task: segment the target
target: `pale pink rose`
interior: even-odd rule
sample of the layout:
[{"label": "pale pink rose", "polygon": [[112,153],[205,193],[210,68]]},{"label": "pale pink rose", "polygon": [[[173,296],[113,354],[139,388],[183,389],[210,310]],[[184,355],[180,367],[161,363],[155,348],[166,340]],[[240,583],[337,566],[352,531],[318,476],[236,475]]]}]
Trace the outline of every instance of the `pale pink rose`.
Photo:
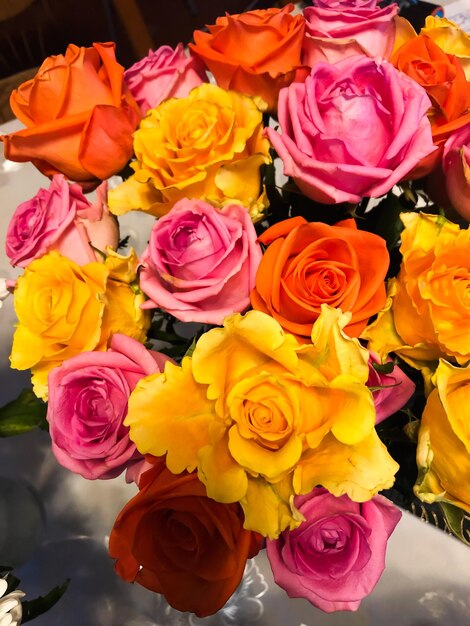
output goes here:
[{"label": "pale pink rose", "polygon": [[149,299],[142,306],[146,308],[160,307],[181,321],[221,324],[224,317],[235,312],[241,312],[248,308],[250,291],[254,286],[256,273],[262,254],[255,230],[246,208],[233,204],[218,210],[204,201],[184,199],[176,203],[169,213],[156,221],[151,233],[149,244],[141,257],[140,286]]},{"label": "pale pink rose", "polygon": [[129,429],[123,424],[127,414],[128,398],[140,379],[163,370],[168,357],[160,353],[148,350],[142,344],[126,335],[116,334],[112,337],[110,349],[104,352],[98,351],[84,352],[67,360],[49,373],[49,396],[47,418],[49,424],[53,451],[60,464],[88,479],[105,479],[117,476],[132,463],[141,461],[142,457],[129,437]]},{"label": "pale pink rose", "polygon": [[124,74],[124,79],[138,104],[143,115],[150,109],[159,105],[163,100],[174,97],[186,97],[193,88],[198,86],[204,82],[208,82],[208,78],[202,62],[197,59],[190,54],[185,52],[183,44],[179,43],[174,50],[168,45],[161,46],[155,51],[150,50],[148,55],[127,69]]},{"label": "pale pink rose", "polygon": [[6,239],[6,253],[12,265],[26,267],[33,259],[38,258],[54,249],[80,265],[96,261],[102,261],[102,257],[93,248],[104,252],[107,246],[117,248],[119,237],[119,228],[115,217],[109,211],[106,204],[107,183],[103,182],[96,190],[96,199],[93,204],[88,201],[79,184],[69,184],[63,175],[54,175],[48,189],[41,188],[34,197],[18,206],[9,224]]},{"label": "pale pink rose", "polygon": [[467,124],[449,137],[445,144],[442,163],[445,176],[447,195],[452,206],[465,220],[470,221],[470,124]]},{"label": "pale pink rose", "polygon": [[376,496],[368,502],[355,503],[345,495],[337,498],[322,488],[315,488],[310,494],[295,497],[295,505],[306,519],[293,531],[284,531],[277,540],[267,540],[267,552],[275,582],[293,598],[305,598],[325,612],[344,610],[357,611],[362,599],[372,591],[384,570],[387,541],[401,517],[401,512],[383,496]]},{"label": "pale pink rose", "polygon": [[427,113],[431,103],[424,89],[414,81],[394,68],[389,62],[360,55],[348,58],[335,64],[317,63],[304,83],[294,83],[280,92],[278,114],[281,134],[271,127],[265,131],[284,164],[284,174],[293,178],[303,193],[316,201],[328,204],[345,202],[356,203],[363,197],[378,197],[386,193],[409,173],[417,163],[435,149]]},{"label": "pale pink rose", "polygon": [[304,13],[306,24],[302,60],[304,64],[313,67],[317,62],[324,61],[334,63],[346,57],[358,54],[364,54],[371,57],[377,56],[389,59],[391,55],[395,39],[396,29],[394,18],[398,13],[398,5],[394,3],[383,7],[377,6],[376,0],[321,0],[315,2],[315,6],[305,8]]},{"label": "pale pink rose", "polygon": [[[384,388],[373,391],[373,396],[376,413],[376,424],[381,422],[404,406],[412,396],[415,390],[415,384],[396,364],[391,372],[386,374],[378,371],[373,367],[373,363],[377,364],[381,363],[380,357],[374,353],[370,352],[369,359],[369,377],[367,383],[367,387],[377,387],[381,386]],[[392,363],[392,359],[388,359],[385,363]]]}]

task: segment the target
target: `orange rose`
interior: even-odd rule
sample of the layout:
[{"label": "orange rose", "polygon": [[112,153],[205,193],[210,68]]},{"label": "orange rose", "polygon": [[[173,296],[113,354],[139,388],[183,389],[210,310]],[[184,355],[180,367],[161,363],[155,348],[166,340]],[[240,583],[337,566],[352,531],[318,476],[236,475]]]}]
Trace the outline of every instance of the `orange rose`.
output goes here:
[{"label": "orange rose", "polygon": [[275,110],[279,90],[295,80],[304,80],[310,70],[301,66],[301,51],[304,34],[305,22],[303,15],[290,15],[295,5],[289,4],[282,9],[255,10],[236,15],[227,15],[217,18],[215,25],[208,26],[209,32],[194,31],[195,44],[189,45],[193,53],[200,57],[214,76],[218,85],[227,90],[234,90],[250,96],[261,96],[271,110]]},{"label": "orange rose", "polygon": [[119,515],[111,532],[109,547],[111,557],[116,559],[115,570],[124,580],[138,583],[151,590],[164,595],[169,604],[178,610],[194,612],[201,618],[210,615],[221,609],[241,581],[247,559],[256,555],[261,546],[261,536],[243,528],[244,517],[239,504],[222,504],[208,498],[205,488],[194,473],[172,474],[161,460],[151,459],[156,464],[142,475],[139,484],[140,491],[124,508]]},{"label": "orange rose", "polygon": [[5,158],[20,162],[31,161],[46,176],[62,173],[71,180],[81,182],[105,179],[122,169],[133,154],[132,134],[140,120],[140,111],[123,80],[124,68],[115,60],[114,43],[95,43],[91,49],[70,44],[65,55],[50,56],[44,61],[34,78],[24,83],[11,94],[10,105],[15,115],[27,128],[0,138],[4,143]]},{"label": "orange rose", "polygon": [[343,329],[350,337],[358,337],[370,318],[384,306],[386,299],[384,280],[389,264],[389,257],[384,239],[374,234],[358,230],[353,219],[345,220],[333,226],[318,222],[307,222],[303,217],[296,217],[276,224],[265,231],[258,240],[263,244],[269,245],[262,258],[256,277],[256,285],[250,297],[253,308],[269,314],[287,331],[309,340],[313,324],[321,312],[321,305],[325,303],[331,307],[352,313],[351,322]]},{"label": "orange rose", "polygon": [[[464,71],[460,62],[456,56],[446,53],[427,35],[421,34],[405,42],[392,56],[391,61],[395,67],[409,76],[419,84],[425,88],[433,104],[428,114],[431,121],[434,143],[440,147],[452,132],[470,122],[470,82],[466,79]],[[436,163],[442,151],[436,151],[432,156],[432,164]]]}]

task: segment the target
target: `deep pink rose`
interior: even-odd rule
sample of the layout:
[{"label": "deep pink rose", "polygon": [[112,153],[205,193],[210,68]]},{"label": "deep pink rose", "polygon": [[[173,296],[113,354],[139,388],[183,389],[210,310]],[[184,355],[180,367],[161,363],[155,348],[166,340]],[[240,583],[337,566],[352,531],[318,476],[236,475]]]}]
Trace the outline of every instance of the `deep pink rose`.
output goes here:
[{"label": "deep pink rose", "polygon": [[334,63],[351,55],[363,54],[372,57],[390,58],[395,40],[396,28],[394,18],[398,13],[398,5],[394,3],[380,8],[375,0],[321,0],[315,2],[315,6],[305,8],[304,13],[306,24],[302,62],[312,68],[317,62],[324,61]]},{"label": "deep pink rose", "polygon": [[445,144],[442,163],[445,176],[447,195],[453,208],[466,220],[470,221],[470,124],[467,124],[449,137]]},{"label": "deep pink rose", "polygon": [[418,162],[434,150],[430,123],[427,117],[430,101],[424,89],[414,81],[394,68],[389,62],[360,55],[348,58],[333,65],[322,63],[315,65],[305,83],[294,83],[280,92],[278,112],[281,134],[271,127],[265,131],[284,164],[284,174],[293,177],[302,192],[314,200],[328,204],[344,202],[357,203],[364,197],[378,197],[386,193],[398,182],[403,179]]},{"label": "deep pink rose", "polygon": [[[378,371],[373,367],[373,363],[378,364],[382,362],[376,354],[371,352],[369,358],[369,377],[367,383],[367,387],[374,387],[383,386],[384,388],[379,390],[373,391],[373,396],[376,413],[376,424],[381,422],[404,406],[414,393],[415,384],[396,364],[391,372],[386,374]],[[388,359],[387,362],[391,363],[393,359]]]},{"label": "deep pink rose", "polygon": [[176,203],[169,213],[156,221],[151,233],[149,244],[141,257],[140,287],[149,299],[142,307],[147,308],[160,307],[181,321],[221,324],[224,317],[235,312],[243,312],[249,305],[249,294],[255,283],[255,276],[262,255],[255,230],[246,208],[233,204],[218,210],[204,201],[184,199]]},{"label": "deep pink rose", "polygon": [[305,598],[325,612],[344,610],[357,611],[362,599],[370,593],[378,581],[385,567],[385,556],[387,541],[401,517],[401,512],[383,496],[376,496],[366,503],[355,503],[344,495],[338,498],[321,488],[315,488],[309,495],[295,497],[295,504],[306,519],[296,530],[282,532],[278,540],[267,540],[267,553],[276,583],[286,591],[290,597]]},{"label": "deep pink rose", "polygon": [[84,352],[67,360],[49,373],[49,397],[47,417],[50,428],[53,452],[61,465],[89,479],[114,478],[133,462],[143,460],[128,435],[129,429],[122,424],[127,414],[128,398],[139,380],[144,377],[163,370],[167,357],[160,353],[147,350],[142,344],[126,335],[116,334],[112,337],[110,349],[105,352],[98,351]]},{"label": "deep pink rose", "polygon": [[202,62],[197,59],[190,54],[185,52],[183,44],[179,43],[174,50],[168,45],[161,46],[155,51],[150,50],[148,55],[127,69],[124,74],[124,80],[138,104],[143,115],[150,109],[159,105],[163,100],[173,97],[186,97],[193,88],[198,86],[204,82],[208,82],[208,78]]},{"label": "deep pink rose", "polygon": [[93,204],[88,201],[79,184],[69,184],[63,175],[54,175],[48,189],[41,188],[34,197],[18,206],[9,224],[6,239],[6,253],[12,265],[26,267],[33,259],[38,258],[52,250],[56,250],[65,256],[82,265],[101,259],[91,246],[104,252],[107,246],[118,247],[119,231],[116,219],[109,213],[106,203],[107,183],[103,182],[96,190],[96,200]]}]

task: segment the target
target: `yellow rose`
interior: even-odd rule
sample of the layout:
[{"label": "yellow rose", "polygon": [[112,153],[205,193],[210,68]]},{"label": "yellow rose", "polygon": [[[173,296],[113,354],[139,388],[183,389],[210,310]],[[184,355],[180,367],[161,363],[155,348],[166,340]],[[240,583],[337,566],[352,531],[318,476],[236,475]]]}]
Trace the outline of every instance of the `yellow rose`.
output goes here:
[{"label": "yellow rose", "polygon": [[88,350],[106,350],[113,333],[124,333],[144,343],[150,322],[150,313],[139,308],[145,297],[137,286],[136,271],[138,260],[133,250],[126,258],[108,248],[105,263],[92,263],[81,266],[54,251],[30,263],[18,280],[14,295],[14,304],[19,323],[14,333],[12,351],[10,358],[12,367],[20,370],[31,369],[34,393],[46,401],[48,394],[47,379],[49,371],[71,357]]},{"label": "yellow rose", "polygon": [[292,335],[286,334],[273,318],[257,310],[226,317],[223,328],[211,329],[199,339],[191,358],[184,358],[181,367],[168,363],[164,373],[143,379],[131,395],[126,425],[130,426],[130,435],[140,452],[160,456],[166,454],[167,467],[174,473],[197,470],[209,496],[220,502],[240,502],[244,510],[246,527],[273,538],[287,527],[294,528],[302,519],[293,506],[294,495],[308,493],[316,484],[323,484],[335,495],[347,494],[358,501],[368,500],[380,490],[392,486],[397,467],[374,431],[375,411],[372,395],[366,385],[368,374],[368,353],[357,341],[346,336],[341,329],[350,321],[350,315],[324,305],[322,314],[315,325],[312,336],[316,345],[300,345]]},{"label": "yellow rose", "polygon": [[435,374],[434,380],[436,387],[428,397],[421,421],[417,451],[418,479],[414,489],[416,495],[423,501],[429,503],[440,501],[451,503],[470,512],[470,410],[468,400],[470,392],[470,367],[457,367],[441,359]]},{"label": "yellow rose", "polygon": [[168,212],[176,201],[184,197],[204,199],[217,205],[235,201],[253,209],[254,217],[260,218],[260,202],[267,202],[262,190],[260,170],[261,165],[270,162],[269,141],[263,137],[262,113],[255,99],[232,91],[226,91],[214,85],[204,84],[192,90],[186,98],[169,99],[150,111],[142,121],[140,127],[134,134],[134,148],[136,159],[132,164],[135,173],[123,183],[109,193],[109,205],[112,212],[118,216],[132,209],[144,210],[156,216],[160,216]]},{"label": "yellow rose", "polygon": [[437,44],[442,50],[448,54],[455,55],[459,60],[464,70],[467,80],[470,80],[470,36],[456,24],[450,20],[438,17],[428,16],[426,19],[425,26],[421,29],[420,34],[425,34]]},{"label": "yellow rose", "polygon": [[146,339],[148,329],[151,322],[151,312],[141,309],[145,297],[138,284],[137,274],[138,258],[133,249],[127,256],[120,255],[111,248],[106,249],[107,254],[104,264],[109,272],[105,295],[106,304],[103,317],[101,338],[100,342],[104,350],[112,334],[117,333],[125,334],[143,343]]},{"label": "yellow rose", "polygon": [[16,369],[32,369],[34,392],[45,400],[47,396],[47,375],[50,370],[67,359],[85,350],[92,350],[100,343],[102,318],[105,306],[105,295],[108,271],[102,263],[92,263],[81,266],[56,252],[51,252],[36,260],[32,261],[18,279],[14,294],[14,304],[18,322],[14,335],[11,357],[11,366]]},{"label": "yellow rose", "polygon": [[363,338],[368,339],[370,349],[378,353],[384,358],[390,352],[395,352],[407,362],[427,374],[437,366],[437,360],[441,357],[451,358],[460,364],[466,364],[470,357],[470,229],[464,229],[440,216],[414,213],[403,213],[401,218],[405,226],[402,236],[401,250],[403,258],[398,277],[388,282],[388,299],[385,309],[379,313],[377,320],[364,331]]}]

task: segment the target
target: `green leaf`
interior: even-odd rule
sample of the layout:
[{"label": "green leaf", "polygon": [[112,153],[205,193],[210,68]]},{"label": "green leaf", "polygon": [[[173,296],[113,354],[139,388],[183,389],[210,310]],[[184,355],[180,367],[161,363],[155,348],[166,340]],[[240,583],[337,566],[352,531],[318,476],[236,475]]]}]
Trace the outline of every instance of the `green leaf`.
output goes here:
[{"label": "green leaf", "polygon": [[7,437],[22,434],[31,431],[38,427],[47,431],[48,427],[46,418],[47,410],[47,404],[35,396],[31,389],[24,389],[17,398],[0,408],[0,437]]},{"label": "green leaf", "polygon": [[372,362],[372,365],[375,371],[376,371],[383,374],[388,374],[392,373],[396,364],[393,360],[392,360],[385,363],[380,363]]},{"label": "green leaf", "polygon": [[44,613],[54,606],[61,598],[67,589],[71,579],[67,579],[63,584],[54,588],[44,597],[40,596],[34,600],[22,602],[22,607],[23,613],[22,624],[33,619]]},{"label": "green leaf", "polygon": [[444,514],[447,525],[451,533],[467,545],[470,546],[470,516],[463,510],[456,506],[449,503],[441,502],[439,504]]}]

